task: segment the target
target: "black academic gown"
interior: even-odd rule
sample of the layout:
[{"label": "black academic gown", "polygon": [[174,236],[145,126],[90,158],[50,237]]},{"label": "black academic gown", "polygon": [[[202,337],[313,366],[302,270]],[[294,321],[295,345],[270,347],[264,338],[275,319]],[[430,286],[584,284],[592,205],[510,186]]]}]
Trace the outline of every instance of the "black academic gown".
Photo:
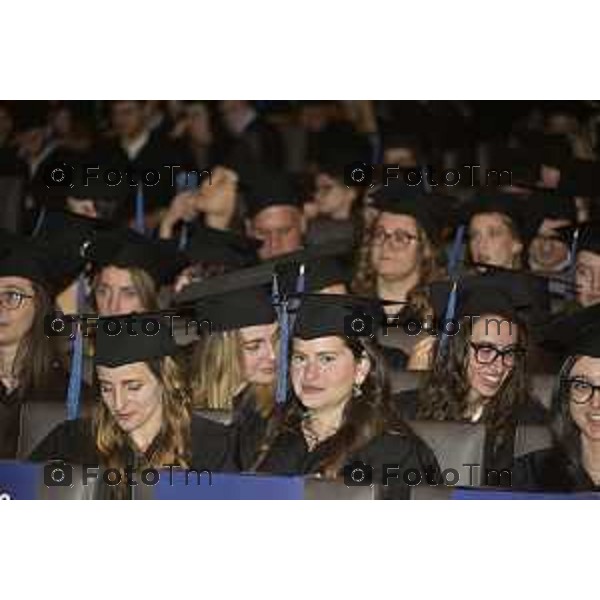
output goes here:
[{"label": "black academic gown", "polygon": [[[439,467],[432,450],[420,439],[410,431],[405,434],[401,433],[384,433],[374,438],[362,448],[348,457],[345,466],[348,472],[348,466],[356,462],[361,462],[373,468],[372,480],[373,484],[382,484],[383,465],[399,465],[399,470],[389,471],[400,475],[396,478],[390,478],[389,485],[380,487],[383,499],[409,499],[410,488],[403,480],[402,474],[411,469],[416,469],[420,472],[424,483],[428,472],[439,473]],[[259,471],[283,475],[300,475],[315,474],[319,472],[318,466],[326,451],[327,442],[320,444],[310,452],[302,432],[289,430],[280,434],[273,444],[270,451],[260,466]],[[339,473],[340,481],[344,481],[344,469]]]},{"label": "black academic gown", "polygon": [[[37,447],[28,458],[34,462],[46,462],[52,460],[62,460],[71,464],[100,464],[100,459],[96,447],[94,434],[91,419],[78,419],[71,421],[66,421],[56,427]],[[206,469],[212,472],[230,472],[236,470],[232,459],[231,434],[226,426],[193,414],[191,421],[191,433],[192,455],[190,468],[199,470]],[[158,435],[145,453],[145,461],[152,463],[152,459],[159,441]],[[160,468],[160,464],[155,467]]]},{"label": "black academic gown", "polygon": [[[19,437],[21,426],[21,415],[24,405],[29,404],[55,402],[62,405],[66,402],[68,385],[68,375],[61,367],[57,367],[52,370],[47,382],[39,388],[26,392],[19,389],[13,390],[9,393],[0,381],[0,459],[7,460],[14,460],[17,456],[19,444]],[[90,405],[92,399],[92,392],[90,387],[84,384],[82,388],[82,410]]]},{"label": "black academic gown", "polygon": [[[507,437],[500,441],[489,435],[486,436],[484,455],[484,464],[487,469],[510,469],[513,463],[516,429],[518,425],[537,425],[548,426],[550,422],[550,413],[535,399],[528,397],[526,401],[516,406],[513,415],[513,426]],[[392,395],[393,404],[399,415],[406,420],[416,420],[419,403],[419,390],[408,390]]]},{"label": "black academic gown", "polygon": [[233,411],[233,418],[230,426],[234,442],[234,459],[240,471],[246,471],[251,470],[257,455],[258,447],[266,432],[268,419],[258,410],[252,387],[248,387],[232,399]]},{"label": "black academic gown", "polygon": [[595,484],[580,464],[575,464],[558,447],[554,447],[530,453],[515,460],[512,471],[512,489],[529,491],[567,493],[585,491],[600,491],[600,485]]},{"label": "black academic gown", "polygon": [[[178,191],[174,180],[179,172],[195,168],[193,159],[185,145],[177,141],[171,140],[163,136],[157,131],[152,131],[146,143],[134,158],[130,159],[117,140],[94,148],[102,169],[118,169],[123,175],[123,182],[127,181],[125,174],[127,170],[137,175],[133,181],[139,181],[147,172],[156,171],[159,175],[159,181],[149,181],[156,185],[144,185],[144,200],[146,213],[150,213],[160,208],[166,208]],[[123,208],[119,216],[125,219],[133,217],[134,213],[134,202],[137,192],[137,187],[131,186],[129,202]]]}]

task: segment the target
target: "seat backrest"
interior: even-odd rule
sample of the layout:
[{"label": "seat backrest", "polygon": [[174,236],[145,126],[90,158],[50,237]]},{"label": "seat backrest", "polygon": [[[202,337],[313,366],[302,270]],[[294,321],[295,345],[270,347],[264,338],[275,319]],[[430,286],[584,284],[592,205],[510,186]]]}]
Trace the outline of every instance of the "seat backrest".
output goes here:
[{"label": "seat backrest", "polygon": [[20,233],[22,217],[22,202],[24,185],[22,179],[18,177],[12,177],[2,176],[0,179],[0,228],[9,230],[15,233]]},{"label": "seat backrest", "polygon": [[200,416],[216,422],[225,424],[227,425],[231,423],[233,415],[231,411],[207,409],[201,410],[194,410],[194,414],[196,414]]},{"label": "seat backrest", "polygon": [[419,387],[422,378],[424,377],[425,373],[421,371],[390,370],[390,383],[391,393],[394,394],[404,391],[416,389]]},{"label": "seat backrest", "polygon": [[416,421],[409,421],[409,424],[415,432],[431,449],[435,455],[441,470],[452,469],[458,472],[458,481],[454,482],[456,475],[452,473],[447,474],[446,479],[449,484],[464,486],[479,486],[484,476],[483,464],[486,432],[484,424],[476,424],[446,421]]},{"label": "seat backrest", "polygon": [[20,422],[20,430],[17,457],[18,459],[25,460],[35,448],[50,432],[55,427],[67,419],[66,403],[53,401],[55,402],[36,402],[24,403],[21,409]]},{"label": "seat backrest", "polygon": [[551,447],[553,443],[552,435],[548,427],[541,425],[531,425],[521,424],[517,426],[514,444],[514,456],[517,457],[533,452]]},{"label": "seat backrest", "polygon": [[555,375],[540,374],[531,376],[531,390],[536,399],[549,411],[552,407],[552,394],[556,379]]}]

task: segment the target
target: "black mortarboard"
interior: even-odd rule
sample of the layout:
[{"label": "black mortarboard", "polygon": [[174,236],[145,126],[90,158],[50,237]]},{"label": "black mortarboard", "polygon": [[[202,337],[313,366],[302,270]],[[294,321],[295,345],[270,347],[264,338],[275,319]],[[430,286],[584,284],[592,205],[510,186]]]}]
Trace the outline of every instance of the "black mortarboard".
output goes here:
[{"label": "black mortarboard", "polygon": [[595,197],[600,196],[600,163],[596,161],[572,160],[568,164],[560,166],[560,174],[559,189],[563,194],[572,196]]},{"label": "black mortarboard", "polygon": [[[531,150],[520,148],[516,149],[503,145],[493,145],[490,149],[488,157],[488,168],[485,174],[485,181],[481,182],[488,186],[511,186],[526,187],[537,186],[539,181],[541,164],[538,157]],[[480,173],[476,175],[483,177]]]},{"label": "black mortarboard", "polygon": [[450,209],[450,201],[444,198],[432,195],[426,195],[416,186],[410,186],[400,179],[391,179],[388,184],[381,186],[374,196],[374,207],[382,212],[412,216],[425,231],[430,240],[435,240],[441,228],[441,217],[444,212],[444,202]]},{"label": "black mortarboard", "polygon": [[176,354],[177,346],[174,341],[170,322],[156,313],[138,313],[125,316],[113,317],[102,317],[97,320],[95,362],[96,366],[116,367],[137,362],[143,362],[153,359]]},{"label": "black mortarboard", "polygon": [[594,305],[560,317],[546,325],[537,332],[542,344],[550,349],[559,351],[566,356],[582,355],[600,358],[600,305]]},{"label": "black mortarboard", "polygon": [[571,222],[576,222],[577,218],[577,211],[573,198],[553,191],[548,191],[543,193],[538,191],[522,201],[525,201],[524,210],[528,212],[528,216],[536,220],[539,225],[546,219],[567,220]]},{"label": "black mortarboard", "polygon": [[52,296],[61,291],[72,281],[76,278],[83,268],[84,264],[82,257],[67,251],[64,247],[61,239],[47,240],[40,240],[19,236],[10,232],[0,231],[0,277],[22,277],[43,286]]},{"label": "black mortarboard", "polygon": [[244,181],[244,186],[247,190],[245,196],[246,204],[249,217],[254,218],[260,211],[273,206],[291,206],[301,209],[301,204],[300,197],[289,176],[282,173],[263,170],[256,170]]},{"label": "black mortarboard", "polygon": [[263,285],[271,285],[275,269],[286,264],[295,264],[307,262],[329,256],[340,256],[350,251],[350,243],[345,240],[337,240],[329,243],[310,246],[305,249],[288,254],[283,257],[278,257],[263,261],[258,265],[237,270],[221,275],[215,276],[199,282],[194,282],[185,287],[174,299],[175,304],[179,306],[195,302],[209,296],[227,293]]},{"label": "black mortarboard", "polygon": [[81,167],[76,170],[72,185],[64,191],[64,196],[79,200],[90,199],[95,201],[99,200],[112,201],[118,204],[124,204],[132,194],[131,190],[126,179],[121,180],[119,184],[115,185],[109,185],[105,180],[104,174],[101,169],[86,177]]},{"label": "black mortarboard", "polygon": [[600,254],[600,221],[596,220],[585,223],[561,228],[557,230],[557,234],[564,239],[565,243],[571,244],[573,240],[576,231],[578,231],[577,245],[576,250],[578,252],[582,250],[588,251],[596,254]]},{"label": "black mortarboard", "polygon": [[525,200],[517,196],[506,194],[492,194],[488,195],[478,195],[463,205],[460,209],[460,217],[463,223],[468,224],[475,215],[490,213],[499,213],[509,218],[513,224],[516,232],[523,242],[527,242],[536,233],[527,225]]},{"label": "black mortarboard", "polygon": [[261,287],[252,287],[233,292],[205,297],[198,301],[195,306],[196,319],[200,322],[204,320],[210,321],[212,331],[226,331],[238,329],[245,327],[274,323],[277,319],[270,297],[265,288]]},{"label": "black mortarboard", "polygon": [[317,171],[327,174],[336,179],[343,181],[346,167],[356,162],[371,162],[372,152],[369,141],[366,137],[351,130],[335,129],[323,133],[318,138],[318,146],[316,152]]},{"label": "black mortarboard", "polygon": [[352,277],[351,270],[336,257],[320,257],[304,261],[300,260],[292,262],[286,261],[275,268],[278,279],[280,293],[284,295],[293,295],[296,291],[296,282],[301,265],[304,264],[304,292],[309,293],[315,293],[327,287],[337,284],[350,284]]},{"label": "black mortarboard", "polygon": [[50,211],[44,211],[33,235],[36,239],[53,241],[59,239],[65,250],[84,257],[87,244],[93,242],[98,232],[111,230],[115,226],[110,222],[105,220],[92,218],[66,211]]},{"label": "black mortarboard", "polygon": [[[550,300],[546,279],[526,273],[506,270],[458,278],[457,285],[456,308],[451,318],[458,319],[467,316],[479,316],[487,314],[494,314],[519,321],[526,321],[531,324],[544,322],[549,318]],[[429,285],[431,301],[436,317],[444,319],[452,286],[452,281],[438,281]]]},{"label": "black mortarboard", "polygon": [[175,240],[151,239],[132,230],[121,228],[99,233],[91,244],[87,248],[85,253],[86,259],[92,262],[96,268],[102,268],[110,265],[122,268],[138,268],[146,271],[158,284],[165,285],[170,283],[175,277],[190,261],[178,250]]},{"label": "black mortarboard", "polygon": [[369,337],[381,327],[386,321],[382,303],[376,299],[347,295],[325,294],[301,295],[301,303],[296,315],[293,335],[302,339],[311,339],[330,336]]},{"label": "black mortarboard", "polygon": [[235,268],[241,268],[253,265],[259,262],[257,251],[262,242],[231,232],[202,226],[195,229],[192,233],[185,252],[191,262],[204,262],[222,264]]}]

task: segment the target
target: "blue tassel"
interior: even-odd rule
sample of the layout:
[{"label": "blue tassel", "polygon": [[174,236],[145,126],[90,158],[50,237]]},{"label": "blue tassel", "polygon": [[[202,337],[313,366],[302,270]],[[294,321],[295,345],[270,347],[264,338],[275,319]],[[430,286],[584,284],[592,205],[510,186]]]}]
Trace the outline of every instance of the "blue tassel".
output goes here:
[{"label": "blue tassel", "polygon": [[86,292],[85,280],[83,275],[80,275],[77,280],[76,295],[76,311],[79,313],[84,312],[84,309],[87,295]]},{"label": "blue tassel", "polygon": [[143,186],[141,182],[139,182],[136,196],[135,213],[135,229],[138,233],[145,234],[144,206]]},{"label": "blue tassel", "polygon": [[179,239],[178,250],[183,251],[187,248],[189,237],[189,225],[185,221],[182,225],[180,233]]},{"label": "blue tassel", "polygon": [[83,366],[83,337],[81,327],[77,327],[77,331],[75,337],[72,342],[72,351],[71,370],[69,378],[67,398],[67,419],[72,420],[77,419],[79,414],[79,408],[81,392],[81,386]]},{"label": "blue tassel", "polygon": [[31,234],[31,237],[36,237],[39,233],[45,219],[46,213],[47,212],[46,207],[41,207],[40,211],[35,223],[34,228]]},{"label": "blue tassel", "polygon": [[452,280],[456,277],[461,254],[465,230],[466,228],[464,224],[460,224],[457,229],[450,254],[448,264],[448,272]]},{"label": "blue tassel", "polygon": [[288,354],[290,327],[288,307],[286,299],[282,304],[279,322],[280,324],[280,338],[277,373],[276,403],[280,405],[286,402],[288,391]]},{"label": "blue tassel", "polygon": [[465,225],[461,224],[457,229],[450,254],[449,258],[448,269],[449,274],[453,283],[449,296],[443,322],[444,326],[438,347],[437,360],[441,360],[444,357],[449,335],[446,332],[447,324],[455,318],[456,314],[458,279],[458,268],[465,230]]}]

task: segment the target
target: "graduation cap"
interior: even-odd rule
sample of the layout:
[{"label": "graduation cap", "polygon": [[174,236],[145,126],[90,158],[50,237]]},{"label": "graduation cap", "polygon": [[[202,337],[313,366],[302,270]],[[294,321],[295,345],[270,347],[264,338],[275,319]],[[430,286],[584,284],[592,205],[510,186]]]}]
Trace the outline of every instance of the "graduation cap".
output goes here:
[{"label": "graduation cap", "polygon": [[444,215],[455,208],[450,199],[435,195],[429,195],[424,193],[415,186],[410,186],[400,179],[391,179],[387,185],[381,186],[374,196],[374,207],[380,211],[395,214],[412,216],[427,234],[430,240],[435,240],[439,234],[441,229]]},{"label": "graduation cap", "polygon": [[564,195],[557,191],[535,192],[526,199],[522,199],[526,204],[524,208],[538,225],[538,229],[544,219],[566,220],[570,222],[577,222],[577,210],[573,198],[569,196]]},{"label": "graduation cap", "polygon": [[481,214],[498,213],[508,218],[512,223],[518,235],[523,242],[530,240],[535,234],[532,228],[528,223],[526,213],[526,200],[510,194],[492,194],[486,195],[480,194],[463,204],[459,209],[456,214],[461,223],[468,224],[474,216]]},{"label": "graduation cap", "polygon": [[265,288],[259,286],[206,297],[198,301],[195,306],[196,317],[198,321],[207,319],[211,325],[211,331],[229,331],[251,326],[270,324],[276,321],[277,317],[269,295]]},{"label": "graduation cap", "polygon": [[548,279],[522,271],[495,270],[488,273],[458,278],[454,283],[455,287],[454,309],[451,315],[447,315],[447,308],[453,293],[453,281],[436,281],[429,286],[431,303],[437,317],[460,320],[462,317],[469,316],[473,317],[488,314],[498,315],[513,320],[536,324],[547,321],[550,314],[550,298],[548,288]]},{"label": "graduation cap", "polygon": [[185,251],[190,262],[203,262],[223,264],[235,269],[258,264],[259,260],[257,252],[262,242],[231,232],[202,226],[193,230]]},{"label": "graduation cap", "polygon": [[97,321],[95,362],[96,366],[116,367],[137,362],[144,362],[152,359],[175,355],[178,349],[173,338],[170,323],[158,313],[137,313],[124,316],[114,317],[100,317]]},{"label": "graduation cap", "polygon": [[300,296],[300,306],[296,314],[293,336],[306,340],[329,336],[370,337],[386,322],[386,318],[382,302],[377,299],[349,295],[327,294],[305,294]]},{"label": "graduation cap", "polygon": [[600,305],[594,305],[560,317],[541,328],[536,332],[541,344],[552,350],[556,350],[567,356],[574,356],[579,355],[600,358]]},{"label": "graduation cap", "polygon": [[107,220],[91,218],[68,211],[61,211],[43,210],[32,236],[40,240],[47,240],[60,239],[65,250],[84,257],[86,246],[93,241],[99,232],[108,231],[114,228],[114,224]]},{"label": "graduation cap", "polygon": [[341,284],[349,285],[352,278],[351,270],[337,257],[330,256],[303,260],[299,258],[291,262],[286,260],[275,267],[275,273],[277,274],[280,292],[284,295],[293,295],[296,291],[297,279],[301,265],[304,265],[304,291],[308,293],[315,293],[332,285]]},{"label": "graduation cap", "polygon": [[[539,184],[541,164],[538,156],[529,149],[523,148],[512,148],[502,144],[495,144],[490,147],[487,161],[489,166],[485,184],[491,186],[495,184],[499,187],[509,185],[528,188],[537,186]],[[492,178],[492,173],[497,174]]]},{"label": "graduation cap", "polygon": [[87,247],[85,254],[86,259],[92,262],[97,269],[113,266],[125,269],[138,268],[145,271],[160,285],[169,284],[175,277],[189,262],[186,256],[177,250],[177,243],[173,240],[151,239],[130,229],[119,228],[108,231],[99,232],[93,241]]},{"label": "graduation cap", "polygon": [[558,190],[565,195],[587,197],[596,197],[600,196],[600,163],[596,161],[573,160],[568,163],[559,166],[560,174],[560,178]]},{"label": "graduation cap", "polygon": [[258,213],[267,208],[274,206],[289,206],[301,209],[302,205],[299,194],[295,188],[290,177],[282,173],[259,169],[246,176],[244,186],[246,190],[245,197],[248,214],[250,218],[254,218]]},{"label": "graduation cap", "polygon": [[131,189],[125,179],[114,185],[109,185],[101,173],[95,173],[96,176],[84,176],[83,169],[77,168],[72,186],[65,188],[64,196],[76,200],[111,201],[123,205],[131,195]]},{"label": "graduation cap", "polygon": [[312,261],[334,256],[338,257],[347,254],[351,249],[351,242],[344,240],[336,240],[325,244],[318,244],[280,257],[276,257],[262,262],[258,265],[237,270],[201,281],[192,283],[185,287],[174,299],[174,303],[178,306],[194,303],[206,297],[235,291],[263,285],[268,287],[272,282],[275,269],[290,265],[307,264]]},{"label": "graduation cap", "polygon": [[352,130],[340,129],[335,129],[324,132],[318,139],[318,144],[315,157],[318,171],[329,175],[335,179],[344,180],[345,167],[356,162],[371,162],[372,156],[372,149],[368,139],[363,135]]},{"label": "graduation cap", "polygon": [[572,243],[577,235],[577,241],[576,252],[584,250],[600,255],[600,220],[589,221],[589,222],[557,229],[557,234],[567,243]]},{"label": "graduation cap", "polygon": [[47,240],[37,240],[21,236],[2,230],[0,234],[0,277],[23,277],[42,286],[53,296],[64,289],[83,270],[84,262],[81,256],[70,253],[65,250],[61,239]]}]

